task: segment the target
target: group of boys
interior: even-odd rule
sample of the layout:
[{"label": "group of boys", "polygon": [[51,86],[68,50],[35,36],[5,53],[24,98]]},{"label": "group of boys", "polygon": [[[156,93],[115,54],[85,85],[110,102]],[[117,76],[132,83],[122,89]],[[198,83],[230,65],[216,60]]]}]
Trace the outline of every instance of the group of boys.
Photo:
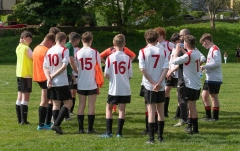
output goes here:
[{"label": "group of boys", "polygon": [[[69,120],[69,115],[72,111],[75,103],[76,91],[79,95],[79,105],[77,115],[79,130],[79,134],[95,134],[97,133],[93,127],[95,118],[95,104],[99,88],[96,82],[95,75],[96,72],[95,65],[105,61],[104,75],[109,81],[109,88],[106,109],[106,132],[99,137],[107,138],[112,137],[112,129],[114,105],[118,105],[119,111],[117,137],[122,137],[122,131],[125,120],[125,110],[126,104],[131,102],[131,93],[129,81],[132,76],[132,61],[136,56],[132,51],[125,47],[125,36],[121,34],[116,35],[113,39],[113,46],[101,53],[91,47],[93,36],[90,32],[86,32],[81,36],[75,32],[69,33],[69,42],[66,43],[67,36],[57,28],[51,28],[40,45],[37,46],[32,53],[29,45],[32,40],[32,34],[27,31],[22,32],[19,45],[16,50],[17,56],[17,66],[18,96],[16,103],[16,111],[18,119],[18,123],[25,124],[30,124],[27,120],[29,98],[32,87],[32,80],[37,82],[42,89],[41,102],[39,106],[39,119],[38,130],[47,129],[51,129],[55,131],[59,134],[64,134],[60,126],[64,118]],[[166,33],[165,29],[160,27],[153,30],[146,31],[144,35],[147,45],[139,51],[139,68],[143,76],[142,81],[141,96],[144,96],[146,107],[146,129],[145,133],[149,133],[149,138],[146,143],[150,144],[154,143],[154,135],[157,131],[159,143],[163,141],[164,121],[164,117],[168,117],[168,108],[170,97],[170,91],[172,87],[177,87],[178,101],[178,105],[176,117],[180,117],[179,123],[174,126],[181,126],[188,122],[187,132],[191,134],[198,134],[198,115],[195,101],[199,99],[201,87],[201,79],[200,75],[202,71],[206,71],[206,79],[203,86],[202,97],[206,111],[205,120],[219,120],[219,106],[218,95],[222,81],[221,64],[221,56],[220,49],[213,42],[211,34],[203,34],[199,42],[209,51],[206,65],[202,66],[205,58],[195,46],[196,42],[196,38],[190,34],[188,29],[181,30],[180,33],[174,33],[171,38],[172,43],[165,40]],[[84,111],[88,95],[88,128],[86,133],[84,129]],[[211,115],[210,95],[213,107],[213,118]],[[81,39],[83,47],[77,48]],[[70,88],[76,89],[74,93],[71,93]],[[53,116],[53,123],[50,121]]]}]

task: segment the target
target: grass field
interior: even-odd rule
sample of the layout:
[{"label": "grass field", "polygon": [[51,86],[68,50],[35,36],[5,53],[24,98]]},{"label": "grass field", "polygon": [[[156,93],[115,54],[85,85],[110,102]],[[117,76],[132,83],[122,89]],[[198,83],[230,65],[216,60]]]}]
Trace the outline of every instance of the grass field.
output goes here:
[{"label": "grass field", "polygon": [[[78,130],[77,117],[73,115],[74,121],[62,122],[62,127],[65,134],[60,136],[51,131],[37,131],[38,117],[38,109],[40,97],[40,87],[34,82],[29,105],[29,114],[28,119],[32,125],[18,125],[15,110],[15,103],[17,95],[17,89],[15,73],[15,65],[0,65],[0,121],[0,150],[37,150],[41,151],[52,150],[65,150],[63,151],[82,150],[86,151],[91,150],[134,150],[138,151],[143,150],[168,150],[166,151],[185,150],[215,151],[224,150],[229,151],[240,150],[240,129],[239,98],[239,72],[240,64],[235,63],[223,64],[222,66],[224,81],[221,87],[219,98],[221,104],[220,111],[220,120],[216,122],[208,122],[199,120],[199,128],[200,134],[196,135],[189,135],[184,132],[185,127],[172,127],[178,122],[172,119],[175,113],[175,109],[177,105],[176,94],[175,88],[171,92],[170,109],[170,117],[165,119],[164,142],[151,145],[144,143],[149,137],[139,134],[145,129],[144,118],[144,107],[143,98],[139,97],[139,92],[141,80],[141,74],[138,68],[138,64],[134,62],[133,66],[134,72],[134,76],[131,80],[132,100],[131,104],[127,105],[125,124],[123,130],[123,138],[117,138],[115,137],[107,139],[98,138],[98,135],[81,134],[77,134]],[[101,90],[101,94],[98,96],[96,106],[96,116],[94,128],[100,133],[105,132],[105,109],[108,86],[108,81],[105,81],[105,85]],[[197,101],[197,106],[199,113],[199,117],[204,116],[204,109],[201,99]],[[113,124],[113,132],[117,131],[117,114],[115,114]],[[87,127],[87,119],[85,115],[85,130]],[[75,114],[77,109],[78,103],[77,103],[74,110]],[[204,76],[202,80],[206,77]]]}]

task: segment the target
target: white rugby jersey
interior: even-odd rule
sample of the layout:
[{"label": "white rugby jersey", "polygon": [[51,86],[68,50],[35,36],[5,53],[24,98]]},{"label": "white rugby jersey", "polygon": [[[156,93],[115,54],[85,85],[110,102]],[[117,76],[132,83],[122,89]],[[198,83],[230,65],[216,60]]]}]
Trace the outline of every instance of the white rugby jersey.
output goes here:
[{"label": "white rugby jersey", "polygon": [[163,42],[156,44],[159,45],[159,44],[164,47],[164,49],[166,52],[166,56],[169,56],[171,52],[174,47],[174,44],[173,43],[166,40],[161,41]]},{"label": "white rugby jersey", "polygon": [[109,95],[118,96],[126,96],[131,95],[130,85],[129,80],[132,76],[132,65],[130,57],[125,54],[124,52],[120,51],[116,51],[116,52],[108,56],[107,60],[106,58],[105,69],[105,74],[109,74],[109,89],[108,93]]},{"label": "white rugby jersey", "polygon": [[201,87],[200,67],[200,58],[201,60],[200,52],[196,49],[194,50],[189,51],[182,56],[174,59],[172,62],[172,63],[176,65],[177,64],[183,64],[183,75],[186,88],[187,87],[192,89],[199,90]]},{"label": "white rugby jersey", "polygon": [[[44,67],[49,68],[50,74],[52,74],[54,73],[61,68],[63,64],[67,65],[69,61],[69,51],[66,47],[62,47],[58,45],[54,45],[56,46],[51,47],[47,52],[44,58]],[[68,82],[67,73],[67,69],[66,69],[58,75],[52,79],[52,87],[56,87],[69,85]]]},{"label": "white rugby jersey", "polygon": [[220,49],[215,45],[214,46],[210,48],[207,56],[207,61],[205,66],[203,67],[206,71],[206,79],[207,81],[205,82],[212,81],[218,82],[222,83],[222,73],[221,66],[222,62]]},{"label": "white rugby jersey", "polygon": [[[173,57],[176,52],[176,48],[173,48],[172,51],[172,53],[171,53],[169,62],[172,62],[173,61]],[[174,78],[178,78],[178,69],[174,71],[172,77]],[[171,63],[169,65],[169,71],[173,70],[173,69],[177,66]]]},{"label": "white rugby jersey", "polygon": [[[152,79],[157,82],[159,79],[162,73],[162,70],[167,68],[168,70],[169,66],[168,62],[168,58],[169,57],[165,56],[164,50],[156,46],[149,46],[145,48],[144,48],[139,51],[139,57],[138,55],[139,63],[139,68],[142,69],[146,69],[147,72]],[[152,91],[153,91],[153,86],[143,75],[142,84],[147,90]],[[165,81],[163,80],[161,84],[162,88],[158,91],[163,91],[165,87]]]},{"label": "white rugby jersey", "polygon": [[98,51],[90,47],[84,47],[77,51],[76,57],[77,59],[78,76],[77,85],[78,83],[78,90],[92,90],[97,88],[97,85],[95,79],[95,70],[96,60],[97,60],[99,65],[101,65],[100,56]]},{"label": "white rugby jersey", "polygon": [[[81,48],[78,47],[74,47],[74,61],[76,65],[76,55],[77,51]],[[72,72],[74,76],[77,76],[78,72],[77,74],[74,70]]]}]

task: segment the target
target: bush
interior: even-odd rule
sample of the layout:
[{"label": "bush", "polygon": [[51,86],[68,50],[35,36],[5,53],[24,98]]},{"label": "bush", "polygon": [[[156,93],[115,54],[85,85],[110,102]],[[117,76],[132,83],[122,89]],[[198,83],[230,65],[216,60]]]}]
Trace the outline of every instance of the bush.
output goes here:
[{"label": "bush", "polygon": [[217,15],[218,18],[220,18],[220,15],[223,15],[225,19],[228,18],[232,17],[233,15],[233,13],[231,12],[219,12]]},{"label": "bush", "polygon": [[192,11],[190,14],[196,18],[200,18],[206,14],[202,11]]},{"label": "bush", "polygon": [[83,18],[82,18],[80,20],[79,18],[76,22],[76,26],[78,27],[82,27],[85,26],[88,22]]}]

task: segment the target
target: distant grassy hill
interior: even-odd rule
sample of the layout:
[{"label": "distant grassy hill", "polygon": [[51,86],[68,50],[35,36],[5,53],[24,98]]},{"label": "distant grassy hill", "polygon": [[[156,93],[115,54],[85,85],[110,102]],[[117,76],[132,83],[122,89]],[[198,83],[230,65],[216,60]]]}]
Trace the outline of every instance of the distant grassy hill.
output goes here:
[{"label": "distant grassy hill", "polygon": [[[212,31],[210,28],[210,23],[187,24],[179,26],[169,26],[164,28],[167,30],[167,40],[174,32],[178,32],[184,28],[188,28],[191,32],[197,39],[197,48],[206,56],[208,51],[200,45],[199,39],[203,33],[210,33],[213,35],[214,43],[220,48],[222,53],[227,52],[228,56],[229,56],[228,61],[231,62],[235,61],[235,50],[238,45],[240,45],[240,23],[230,23],[216,22],[216,30]],[[0,63],[15,63],[16,61],[15,49],[18,44],[19,39],[19,35],[15,35],[17,36],[0,37]],[[112,45],[112,40],[114,36],[118,32],[112,32],[101,31],[97,32],[93,32],[94,38],[92,47],[97,49],[100,53],[101,52]],[[126,46],[133,50],[137,55],[139,50],[139,49],[145,47],[146,43],[143,36],[145,30],[134,30],[126,35]],[[42,36],[34,35],[32,44],[30,46],[33,50],[35,46],[41,42],[43,38]],[[81,43],[80,46],[81,48]]]}]

